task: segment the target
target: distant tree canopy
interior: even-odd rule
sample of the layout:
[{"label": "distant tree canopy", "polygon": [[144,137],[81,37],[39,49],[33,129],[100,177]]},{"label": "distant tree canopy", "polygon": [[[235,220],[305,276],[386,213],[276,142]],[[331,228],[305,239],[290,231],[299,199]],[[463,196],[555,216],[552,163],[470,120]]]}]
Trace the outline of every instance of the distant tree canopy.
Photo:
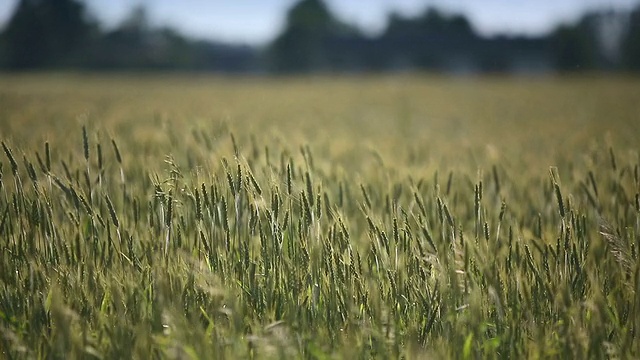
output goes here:
[{"label": "distant tree canopy", "polygon": [[626,70],[640,71],[640,6],[629,14],[629,26],[622,42],[622,59],[623,65]]},{"label": "distant tree canopy", "polygon": [[87,16],[83,4],[76,0],[20,0],[15,12],[9,21],[3,34],[7,65],[11,68],[25,68],[59,66],[74,66],[81,60],[82,52],[86,49],[95,34],[96,26]]},{"label": "distant tree canopy", "polygon": [[380,54],[385,57],[388,67],[404,66],[442,70],[447,68],[447,64],[462,56],[468,56],[479,39],[475,34],[468,20],[462,16],[448,15],[441,12],[434,8],[428,8],[420,15],[411,19],[393,13],[390,17],[388,27],[381,37],[380,45],[387,50]]},{"label": "distant tree canopy", "polygon": [[[117,28],[104,34],[99,47],[94,54],[96,65],[101,68],[118,68],[122,67],[139,68],[155,68],[159,67],[169,60],[163,50],[168,45],[165,37],[170,34],[152,30],[146,8],[138,4],[131,11],[127,17],[121,22]],[[174,34],[172,41],[180,41],[180,35]]]},{"label": "distant tree canopy", "polygon": [[456,36],[469,37],[475,37],[474,32],[469,22],[465,17],[456,15],[448,16],[433,8],[427,8],[422,15],[415,18],[405,18],[397,14],[391,14],[389,24],[386,31],[386,35],[393,34],[400,35],[423,34],[427,35],[440,34],[448,34]]},{"label": "distant tree canopy", "polygon": [[551,35],[552,46],[552,50],[555,55],[555,67],[562,71],[573,71],[593,69],[596,65],[597,50],[595,37],[586,18],[573,26],[564,25],[557,28]]},{"label": "distant tree canopy", "polygon": [[276,71],[310,71],[320,69],[327,69],[336,65],[332,55],[336,55],[331,48],[332,42],[342,37],[355,36],[358,32],[353,28],[337,20],[321,0],[302,0],[291,8],[287,14],[285,30],[274,40],[270,47],[272,69]]},{"label": "distant tree canopy", "polygon": [[[342,72],[355,71],[390,71],[420,69],[450,72],[576,71],[595,70],[627,70],[640,71],[640,6],[630,13],[597,13],[585,14],[577,24],[562,24],[548,35],[533,37],[481,37],[464,16],[445,13],[430,7],[413,18],[391,13],[386,31],[375,37],[365,36],[355,27],[337,19],[323,0],[300,0],[288,10],[283,31],[263,49],[247,46],[189,39],[172,28],[151,27],[145,7],[136,6],[120,25],[111,30],[103,30],[86,10],[82,0],[19,0],[13,14],[0,35],[0,67],[7,69],[27,69],[50,68],[202,70],[229,72],[259,72],[292,73],[320,71]],[[602,43],[604,28],[613,21],[622,24],[627,19],[623,31],[604,48]]]}]

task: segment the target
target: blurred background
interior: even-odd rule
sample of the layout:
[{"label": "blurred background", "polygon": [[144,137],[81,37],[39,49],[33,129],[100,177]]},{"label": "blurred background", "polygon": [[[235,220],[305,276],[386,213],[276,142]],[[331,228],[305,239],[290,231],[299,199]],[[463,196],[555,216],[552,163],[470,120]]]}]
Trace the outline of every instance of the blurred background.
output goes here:
[{"label": "blurred background", "polygon": [[454,74],[498,73],[521,74],[542,74],[583,71],[640,71],[640,0],[541,0],[537,1],[511,0],[250,0],[224,1],[190,0],[179,1],[167,0],[128,1],[124,0],[0,0],[0,69],[5,71],[48,70],[168,70],[258,74],[285,73],[346,73],[397,72],[421,70]]}]

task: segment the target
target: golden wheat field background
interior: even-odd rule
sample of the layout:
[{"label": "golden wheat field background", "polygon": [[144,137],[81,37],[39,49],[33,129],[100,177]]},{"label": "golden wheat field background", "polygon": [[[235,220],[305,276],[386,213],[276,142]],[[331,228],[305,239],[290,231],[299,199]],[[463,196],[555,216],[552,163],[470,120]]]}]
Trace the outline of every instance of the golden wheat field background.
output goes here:
[{"label": "golden wheat field background", "polygon": [[450,77],[420,74],[378,76],[230,77],[190,74],[40,74],[0,74],[0,280],[0,354],[7,358],[508,358],[631,358],[639,356],[640,286],[640,81],[637,77],[588,75],[552,77]]},{"label": "golden wheat field background", "polygon": [[123,139],[152,144],[155,139],[175,135],[179,137],[197,128],[217,125],[240,130],[238,136],[252,135],[270,139],[287,139],[287,145],[310,144],[335,156],[348,154],[355,147],[358,153],[374,150],[391,161],[406,157],[409,148],[428,150],[431,160],[466,159],[471,152],[532,161],[542,166],[552,165],[559,154],[576,153],[576,146],[583,150],[596,140],[608,144],[633,144],[639,132],[640,86],[635,78],[615,77],[507,78],[501,77],[455,78],[420,75],[385,76],[381,77],[355,76],[344,78],[327,77],[287,78],[230,78],[196,75],[134,76],[61,75],[3,75],[1,97],[3,133],[28,144],[54,139],[61,133],[66,140],[72,134],[69,130],[84,124],[112,132]]}]

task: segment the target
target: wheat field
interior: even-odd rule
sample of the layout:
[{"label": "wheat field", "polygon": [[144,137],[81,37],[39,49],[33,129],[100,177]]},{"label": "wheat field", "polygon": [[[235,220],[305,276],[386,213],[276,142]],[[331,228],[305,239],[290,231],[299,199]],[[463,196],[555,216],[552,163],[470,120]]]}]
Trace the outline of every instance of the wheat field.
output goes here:
[{"label": "wheat field", "polygon": [[457,78],[420,74],[385,76],[227,77],[192,74],[41,74],[1,74],[0,85],[0,351],[3,358],[171,359],[302,358],[316,359],[389,358],[634,358],[640,356],[640,261],[640,80],[634,77],[587,75],[568,77],[487,77]]}]

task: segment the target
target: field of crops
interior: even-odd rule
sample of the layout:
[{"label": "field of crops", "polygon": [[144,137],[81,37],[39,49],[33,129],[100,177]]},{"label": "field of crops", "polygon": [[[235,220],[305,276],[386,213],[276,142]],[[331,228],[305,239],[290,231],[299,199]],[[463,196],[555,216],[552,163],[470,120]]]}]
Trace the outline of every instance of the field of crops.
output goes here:
[{"label": "field of crops", "polygon": [[451,78],[421,75],[368,77],[232,78],[185,75],[2,74],[0,86],[0,358],[174,359],[299,358],[323,359],[392,358],[640,358],[640,79],[590,76],[558,78]]}]

